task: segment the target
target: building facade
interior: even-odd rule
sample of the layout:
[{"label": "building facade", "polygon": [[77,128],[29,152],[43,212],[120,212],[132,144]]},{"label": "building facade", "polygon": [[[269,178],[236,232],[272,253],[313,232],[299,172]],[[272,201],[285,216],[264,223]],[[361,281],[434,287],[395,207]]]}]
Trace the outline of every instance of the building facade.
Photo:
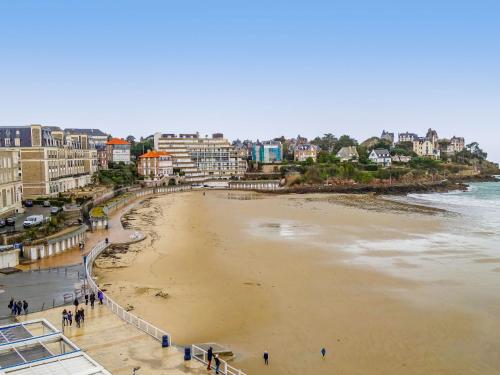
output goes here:
[{"label": "building facade", "polygon": [[187,182],[200,182],[212,179],[222,179],[239,178],[243,176],[247,168],[247,162],[230,142],[219,133],[213,134],[211,138],[207,137],[200,137],[199,133],[183,134],[166,134],[156,133],[154,136],[154,146],[155,150],[167,153],[171,155],[173,165],[174,173],[184,177]]},{"label": "building facade", "polygon": [[138,174],[148,178],[156,180],[173,175],[173,164],[172,157],[169,153],[162,151],[149,151],[139,157],[139,160],[137,166]]},{"label": "building facade", "polygon": [[439,156],[439,149],[436,149],[433,141],[427,138],[423,137],[413,141],[413,151],[419,156],[423,157],[438,158]]},{"label": "building facade", "polygon": [[457,153],[463,151],[465,147],[465,141],[464,137],[459,137],[453,136],[450,140],[450,144],[452,152]]},{"label": "building facade", "polygon": [[252,160],[262,163],[281,163],[283,160],[283,150],[281,142],[275,141],[267,141],[263,142],[258,142],[252,145]]},{"label": "building facade", "polygon": [[383,140],[390,142],[391,145],[394,144],[395,137],[394,133],[388,132],[384,130],[383,131],[380,138]]},{"label": "building facade", "polygon": [[53,196],[71,189],[81,187],[91,183],[93,174],[97,171],[97,157],[96,150],[91,148],[86,135],[66,137],[64,131],[57,127],[36,125],[0,128],[0,147],[13,147],[20,152],[20,157],[23,198],[29,198],[43,196]]},{"label": "building facade", "polygon": [[99,145],[97,146],[96,147],[97,161],[98,169],[100,170],[104,170],[108,169],[107,150],[106,146]]},{"label": "building facade", "polygon": [[399,143],[406,142],[412,142],[418,139],[419,138],[417,134],[413,133],[406,132],[404,133],[399,133],[398,137],[398,141]]},{"label": "building facade", "polygon": [[297,144],[294,148],[293,152],[294,158],[294,160],[297,161],[303,162],[310,158],[315,162],[317,161],[318,148],[316,145],[306,144]]},{"label": "building facade", "polygon": [[391,166],[392,162],[392,159],[389,150],[385,149],[373,149],[369,155],[369,160],[372,162],[382,166]]},{"label": "building facade", "polygon": [[131,162],[130,154],[131,147],[130,143],[122,139],[116,138],[112,138],[107,141],[106,145],[107,157],[107,163],[113,162],[114,163],[118,163],[122,162],[126,164],[130,164]]},{"label": "building facade", "polygon": [[0,217],[7,217],[17,212],[22,206],[22,184],[19,161],[20,157],[20,151],[15,149],[0,148]]},{"label": "building facade", "polygon": [[90,145],[92,145],[94,149],[100,146],[105,146],[107,142],[108,138],[108,134],[104,133],[99,129],[85,129],[67,128],[64,132],[68,135],[86,135],[88,139]]}]

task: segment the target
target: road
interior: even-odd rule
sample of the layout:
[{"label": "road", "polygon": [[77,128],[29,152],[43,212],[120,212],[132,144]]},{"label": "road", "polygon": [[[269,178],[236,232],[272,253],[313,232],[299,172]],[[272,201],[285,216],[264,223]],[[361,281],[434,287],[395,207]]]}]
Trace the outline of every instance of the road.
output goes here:
[{"label": "road", "polygon": [[15,227],[13,226],[6,226],[0,229],[0,234],[17,231],[21,231],[25,230],[23,227],[23,223],[26,217],[33,215],[39,215],[43,213],[44,217],[50,216],[50,207],[45,207],[36,205],[36,206],[25,208],[25,213],[20,213],[15,215],[16,221]]}]

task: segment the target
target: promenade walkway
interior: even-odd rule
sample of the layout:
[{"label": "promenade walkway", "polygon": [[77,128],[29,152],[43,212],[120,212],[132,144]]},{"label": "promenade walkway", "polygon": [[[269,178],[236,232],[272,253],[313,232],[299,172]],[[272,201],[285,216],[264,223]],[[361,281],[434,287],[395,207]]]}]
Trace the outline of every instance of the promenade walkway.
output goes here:
[{"label": "promenade walkway", "polygon": [[[137,330],[117,317],[105,306],[96,305],[93,311],[90,306],[85,306],[85,323],[78,329],[73,321],[73,327],[64,327],[64,334],[89,355],[114,375],[130,375],[135,367],[140,367],[136,375],[156,375],[207,374],[206,368],[199,362],[193,359],[185,362],[183,358],[183,351],[175,347],[162,348],[160,343],[148,335]],[[38,313],[30,314],[19,317],[20,322],[44,317],[56,327],[62,330],[61,317],[62,308],[57,308]]]},{"label": "promenade walkway", "polygon": [[54,256],[41,259],[33,263],[19,266],[17,267],[23,270],[45,269],[48,268],[61,267],[69,265],[83,264],[83,255],[87,254],[95,245],[106,238],[108,238],[111,242],[116,243],[126,242],[130,241],[135,231],[128,229],[124,229],[121,223],[121,217],[135,205],[136,205],[143,199],[142,197],[137,199],[130,204],[112,213],[108,222],[108,230],[101,230],[94,232],[87,232],[87,236],[83,252],[77,248],[68,250],[60,254]]}]

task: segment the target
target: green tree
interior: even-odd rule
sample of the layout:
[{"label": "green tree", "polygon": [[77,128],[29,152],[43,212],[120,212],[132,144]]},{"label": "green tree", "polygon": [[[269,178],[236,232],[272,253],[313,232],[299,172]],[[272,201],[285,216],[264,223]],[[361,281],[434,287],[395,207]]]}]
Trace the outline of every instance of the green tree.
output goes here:
[{"label": "green tree", "polygon": [[323,182],[323,177],[322,179],[320,171],[316,166],[312,166],[308,168],[307,169],[304,176],[306,182],[312,184],[319,184]]},{"label": "green tree", "polygon": [[323,151],[329,152],[330,153],[334,147],[337,141],[337,139],[334,135],[330,133],[326,133],[321,137],[317,137],[313,139],[310,143],[318,146]]},{"label": "green tree", "polygon": [[335,144],[332,151],[333,154],[337,154],[338,152],[342,147],[357,146],[358,144],[357,140],[356,140],[348,135],[342,135]]},{"label": "green tree", "polygon": [[142,141],[133,143],[131,147],[131,154],[134,158],[136,161],[139,157],[139,156],[149,151],[153,150],[154,146],[154,143],[152,139],[147,139]]},{"label": "green tree", "polygon": [[342,178],[347,179],[351,179],[355,177],[358,171],[352,163],[344,163],[339,167],[338,171],[338,175]]}]

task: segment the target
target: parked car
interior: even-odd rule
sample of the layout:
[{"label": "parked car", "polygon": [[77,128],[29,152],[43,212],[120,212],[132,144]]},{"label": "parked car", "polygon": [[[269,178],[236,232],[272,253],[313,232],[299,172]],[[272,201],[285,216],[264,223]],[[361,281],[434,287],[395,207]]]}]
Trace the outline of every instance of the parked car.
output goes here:
[{"label": "parked car", "polygon": [[0,228],[2,228],[6,226],[6,223],[4,219],[0,219]]},{"label": "parked car", "polygon": [[7,226],[15,226],[16,221],[15,217],[10,217],[5,220]]},{"label": "parked car", "polygon": [[46,200],[43,202],[43,207],[50,207],[51,205],[50,201]]},{"label": "parked car", "polygon": [[60,209],[59,207],[55,206],[50,208],[52,209],[50,210],[51,214],[51,215],[55,215],[59,213]]},{"label": "parked car", "polygon": [[26,208],[27,207],[33,207],[33,201],[31,200],[25,200],[24,204]]},{"label": "parked car", "polygon": [[44,219],[43,215],[30,215],[32,216],[28,216],[23,223],[23,227],[28,228],[34,227],[39,225],[43,223]]}]

